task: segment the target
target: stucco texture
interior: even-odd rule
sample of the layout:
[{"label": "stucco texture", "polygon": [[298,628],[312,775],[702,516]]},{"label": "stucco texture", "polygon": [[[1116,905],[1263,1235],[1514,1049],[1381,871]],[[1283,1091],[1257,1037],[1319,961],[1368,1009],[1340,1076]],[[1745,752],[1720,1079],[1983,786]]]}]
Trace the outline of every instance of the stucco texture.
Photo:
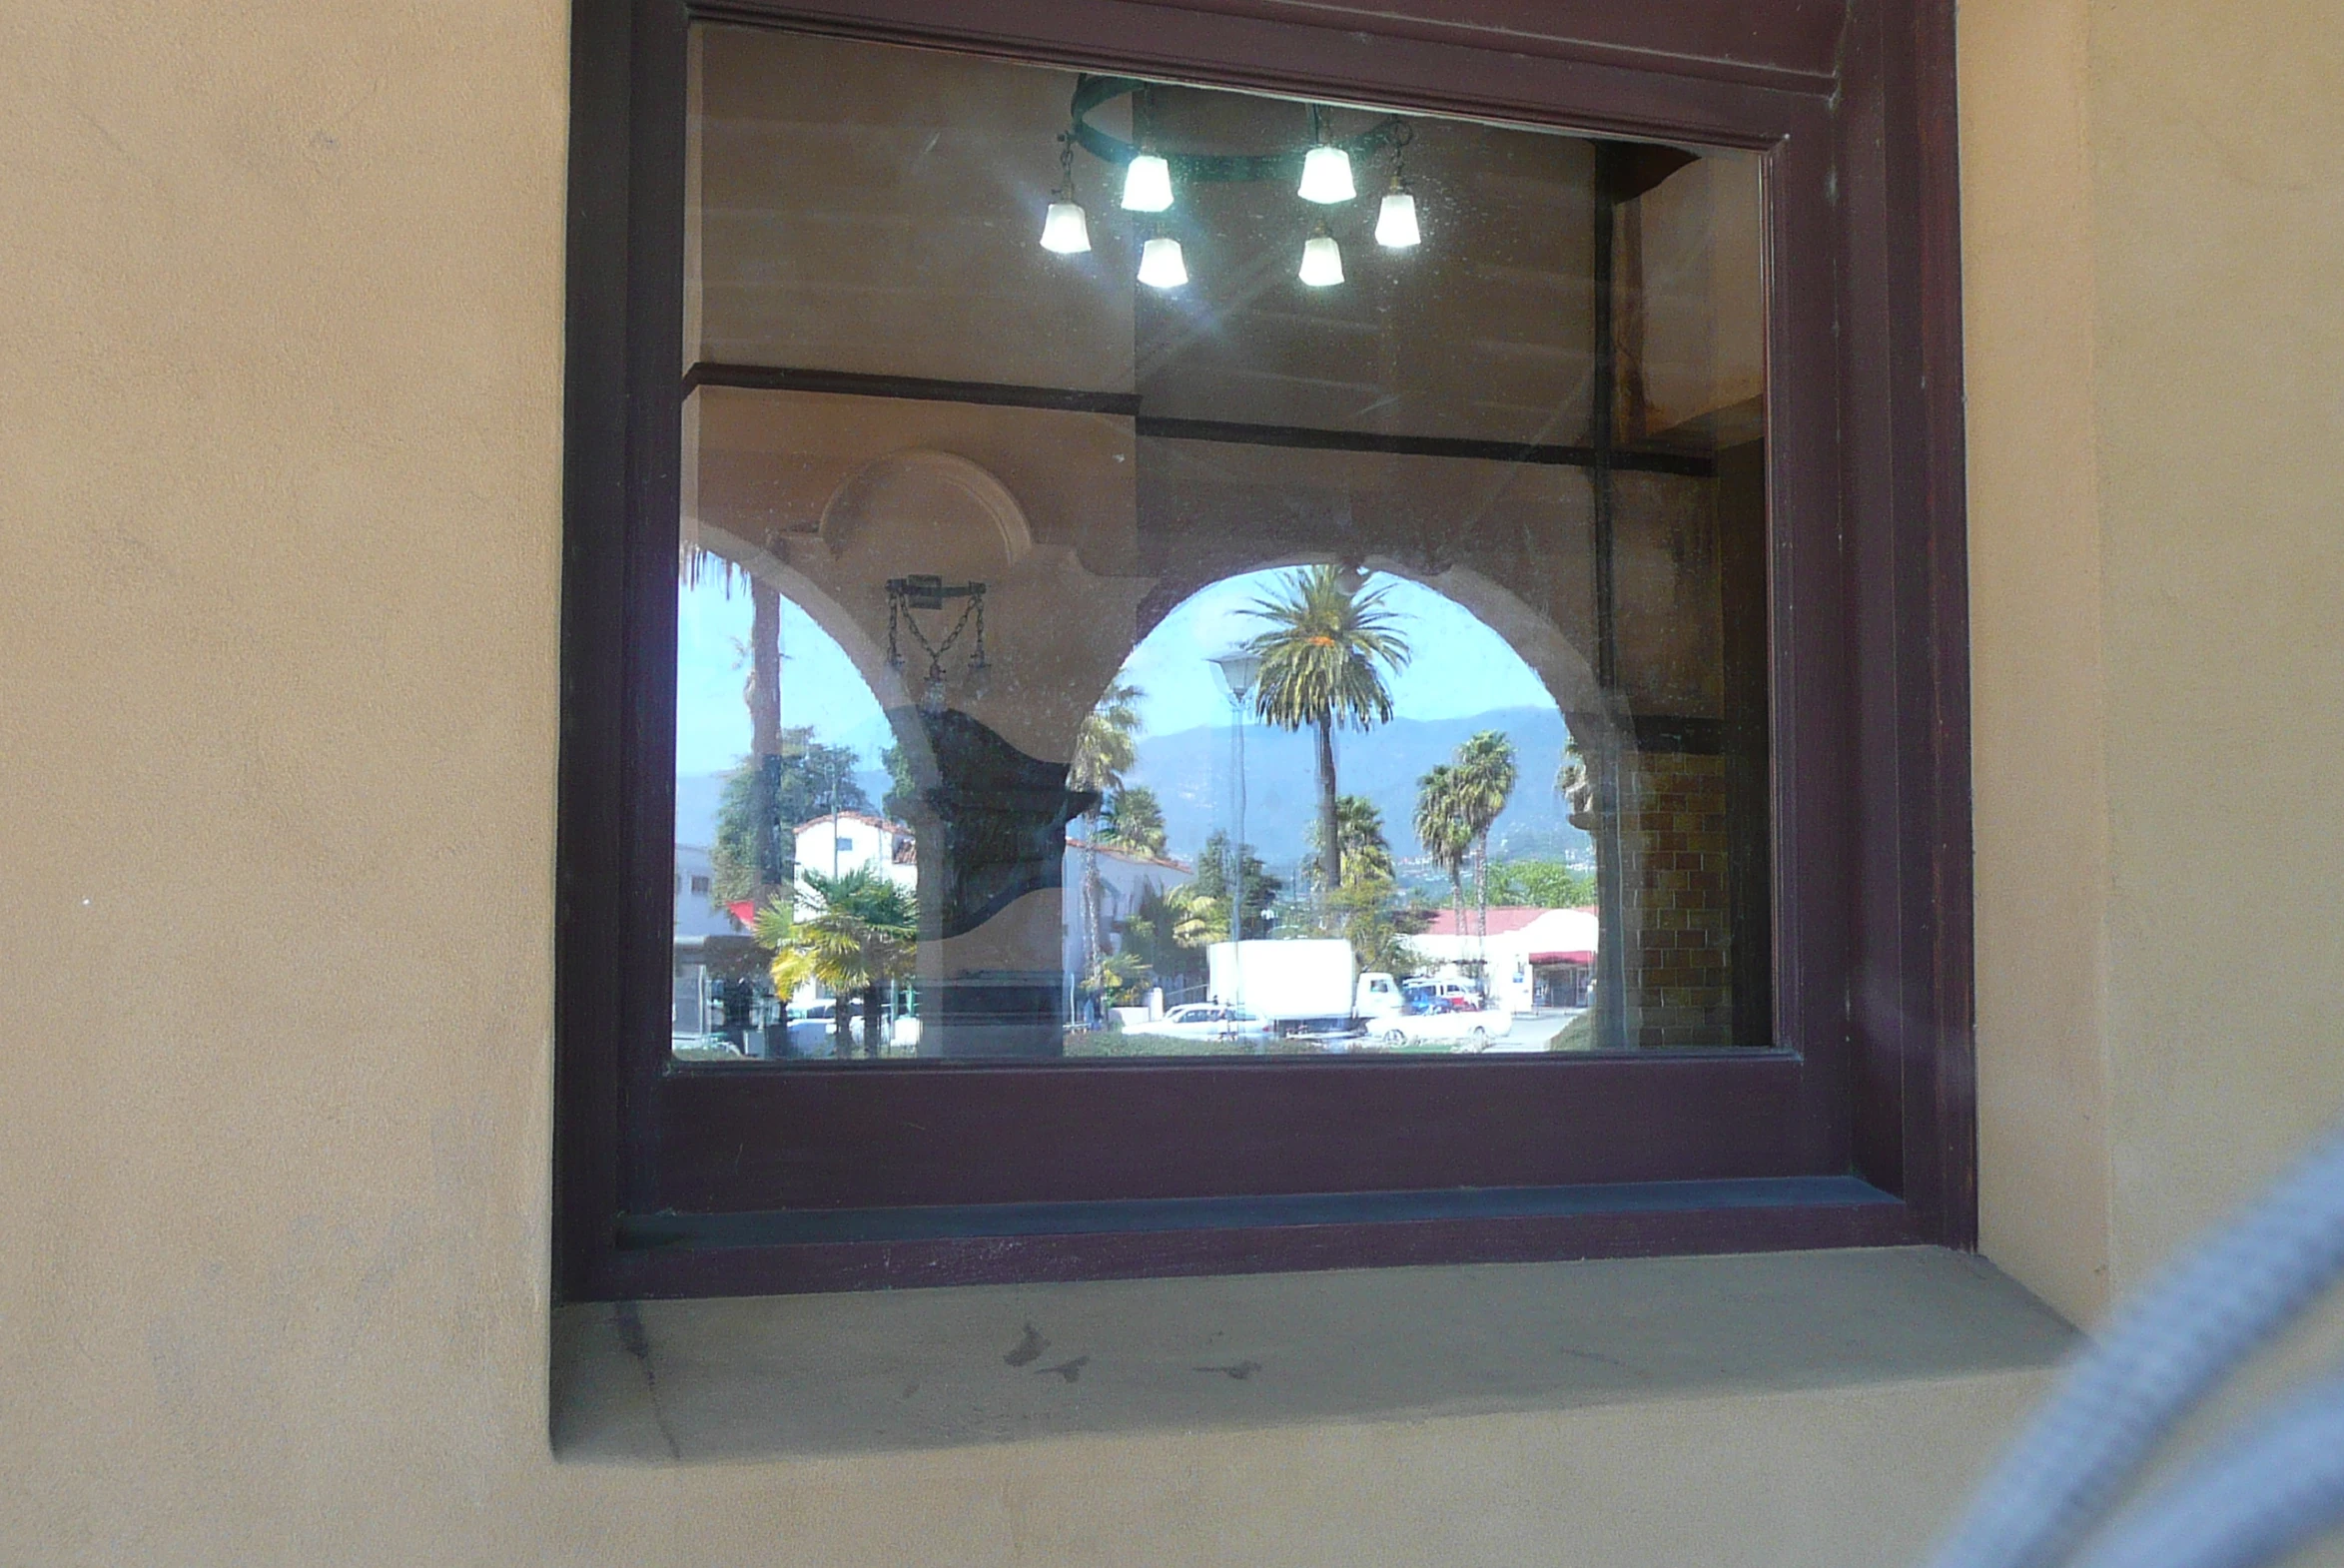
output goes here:
[{"label": "stucco texture", "polygon": [[[150,4],[13,8],[0,31],[0,1559],[13,1563],[1884,1563],[1911,1554],[2040,1384],[2010,1375],[1246,1434],[1171,1433],[723,1466],[557,1464],[546,1437],[546,1269],[566,26],[559,4]],[[2336,434],[2342,59],[2321,5],[2222,0],[2093,9],[1981,0],[1974,12],[2073,25],[2087,106],[2052,176],[2012,124],[1966,140],[1973,191],[2016,182],[2087,200],[2074,233],[1972,227],[1974,472],[2006,475],[1979,487],[1980,766],[2030,757],[2029,626],[2062,638],[2047,823],[2021,794],[1981,800],[1981,901],[2047,898],[2056,962],[1986,939],[1988,1190],[1989,1243],[2056,1302],[2088,1301],[2095,1257],[2122,1283],[2268,1168],[2344,1098],[2330,1014],[2344,962],[2328,907],[2341,845]],[[2039,324],[2011,248],[2040,242],[2092,314],[2040,370],[1987,366]],[[1975,102],[2006,118],[2060,82],[1996,89],[2020,57],[1969,51]],[[2103,1171],[2030,1232],[2028,1190]],[[2073,1115],[2018,1115],[2037,1064]],[[2017,404],[2041,390],[2065,422],[2043,437]]]},{"label": "stucco texture", "polygon": [[2344,541],[2338,371],[2344,356],[2344,32],[2331,5],[2275,0],[2086,4],[2079,0],[1968,0],[1961,10],[1963,205],[1972,582],[1982,1238],[1986,1253],[2071,1316],[2090,1322],[2344,1111],[2344,927],[2333,907],[2344,856]]}]

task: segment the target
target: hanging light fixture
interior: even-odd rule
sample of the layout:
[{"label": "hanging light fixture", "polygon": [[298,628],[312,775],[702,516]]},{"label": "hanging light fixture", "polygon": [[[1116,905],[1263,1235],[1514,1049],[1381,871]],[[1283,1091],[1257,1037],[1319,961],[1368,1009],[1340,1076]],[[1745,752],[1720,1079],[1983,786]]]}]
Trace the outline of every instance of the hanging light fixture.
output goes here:
[{"label": "hanging light fixture", "polygon": [[1414,135],[1412,126],[1402,121],[1396,129],[1393,139],[1393,165],[1389,187],[1381,201],[1374,236],[1377,244],[1390,250],[1416,247],[1421,240],[1413,195],[1409,189],[1404,170],[1404,149]]},{"label": "hanging light fixture", "polygon": [[1348,154],[1340,147],[1322,144],[1309,149],[1306,154],[1298,194],[1302,199],[1319,204],[1335,204],[1352,200],[1356,194]]},{"label": "hanging light fixture", "polygon": [[1148,213],[1162,212],[1171,208],[1173,200],[1169,163],[1163,156],[1142,151],[1134,156],[1127,168],[1121,203],[1124,210]]},{"label": "hanging light fixture", "polygon": [[1391,249],[1403,249],[1417,246],[1421,239],[1413,195],[1406,188],[1399,176],[1395,174],[1390,188],[1381,200],[1374,237],[1378,245]]},{"label": "hanging light fixture", "polygon": [[1356,194],[1348,152],[1328,141],[1322,111],[1315,104],[1310,109],[1314,144],[1305,154],[1298,195],[1304,200],[1319,204],[1335,204],[1352,200]]},{"label": "hanging light fixture", "polygon": [[1297,276],[1305,286],[1320,288],[1341,284],[1345,279],[1338,245],[1321,221],[1315,234],[1306,240]]},{"label": "hanging light fixture", "polygon": [[1076,199],[1072,172],[1073,140],[1071,136],[1061,135],[1061,179],[1047,210],[1040,243],[1044,249],[1062,255],[1082,254],[1092,250],[1085,211]]},{"label": "hanging light fixture", "polygon": [[[1087,116],[1106,101],[1146,91],[1146,84],[1127,77],[1079,77],[1071,105],[1072,127],[1061,135],[1061,178],[1048,203],[1039,244],[1058,255],[1084,254],[1093,250],[1088,214],[1079,199],[1071,165],[1077,145],[1107,166],[1122,168],[1120,209],[1143,215],[1164,214],[1175,205],[1172,163],[1177,159],[1181,187],[1294,178],[1299,153],[1298,197],[1321,208],[1354,201],[1360,194],[1354,161],[1387,150],[1393,154],[1388,188],[1382,193],[1372,236],[1380,247],[1398,251],[1423,243],[1416,206],[1403,166],[1402,151],[1414,138],[1415,127],[1402,117],[1386,114],[1346,140],[1335,135],[1326,108],[1308,104],[1308,141],[1298,150],[1290,142],[1271,152],[1158,152],[1141,139],[1125,140],[1091,123]],[[1136,276],[1141,284],[1162,291],[1181,289],[1190,281],[1182,246],[1143,219],[1133,239],[1142,243]],[[1326,222],[1318,222],[1305,242],[1295,276],[1307,287],[1321,289],[1345,283],[1344,257]]]},{"label": "hanging light fixture", "polygon": [[1165,237],[1156,237],[1145,241],[1138,273],[1138,281],[1159,290],[1172,290],[1183,286],[1189,281],[1178,241]]},{"label": "hanging light fixture", "polygon": [[1062,255],[1082,254],[1091,251],[1085,210],[1075,202],[1055,201],[1048,208],[1040,242],[1044,249]]}]

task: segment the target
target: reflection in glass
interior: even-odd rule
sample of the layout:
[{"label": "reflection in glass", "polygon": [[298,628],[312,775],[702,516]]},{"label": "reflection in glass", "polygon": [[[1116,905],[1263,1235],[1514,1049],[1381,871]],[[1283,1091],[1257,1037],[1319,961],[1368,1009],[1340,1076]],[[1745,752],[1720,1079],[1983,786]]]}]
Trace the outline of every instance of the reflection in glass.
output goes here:
[{"label": "reflection in glass", "polygon": [[685,358],[702,369],[685,408],[678,682],[675,1053],[680,1059],[832,1064],[940,1058],[1538,1052],[1767,1045],[1771,1039],[1761,209],[1756,158],[1324,106],[711,25],[695,31]]}]

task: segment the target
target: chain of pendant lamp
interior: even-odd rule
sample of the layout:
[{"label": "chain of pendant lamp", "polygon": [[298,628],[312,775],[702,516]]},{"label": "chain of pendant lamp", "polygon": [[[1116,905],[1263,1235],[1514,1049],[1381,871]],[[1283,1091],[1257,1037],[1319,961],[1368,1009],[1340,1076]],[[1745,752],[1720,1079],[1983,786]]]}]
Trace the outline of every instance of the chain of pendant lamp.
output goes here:
[{"label": "chain of pendant lamp", "polygon": [[[1343,140],[1333,139],[1320,106],[1310,105],[1311,141],[1302,148],[1262,155],[1168,154],[1118,138],[1089,123],[1090,110],[1113,98],[1142,91],[1148,84],[1127,78],[1085,76],[1078,81],[1072,105],[1072,126],[1060,138],[1060,179],[1046,212],[1039,244],[1062,256],[1091,251],[1087,214],[1074,189],[1073,159],[1077,146],[1125,172],[1119,206],[1138,215],[1160,215],[1174,206],[1175,174],[1181,184],[1294,179],[1299,199],[1328,208],[1356,199],[1352,160],[1391,150],[1392,174],[1380,204],[1373,239],[1385,249],[1410,249],[1422,241],[1414,199],[1405,175],[1403,150],[1413,138],[1413,127],[1399,117],[1387,117],[1359,135]],[[1180,288],[1189,280],[1179,240],[1158,233],[1143,240],[1137,281],[1164,292]],[[1340,247],[1321,217],[1303,243],[1296,276],[1306,286],[1323,289],[1345,281]]]}]

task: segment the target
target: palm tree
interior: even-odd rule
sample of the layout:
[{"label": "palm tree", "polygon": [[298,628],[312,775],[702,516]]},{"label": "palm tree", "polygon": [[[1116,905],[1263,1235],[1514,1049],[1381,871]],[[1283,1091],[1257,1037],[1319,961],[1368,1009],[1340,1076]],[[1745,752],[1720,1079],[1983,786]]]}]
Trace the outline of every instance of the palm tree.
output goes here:
[{"label": "palm tree", "polygon": [[1508,803],[1518,778],[1517,753],[1505,733],[1485,730],[1471,736],[1457,751],[1453,765],[1460,809],[1475,845],[1476,881],[1480,912],[1479,941],[1486,943],[1488,898],[1488,834]]},{"label": "palm tree", "polygon": [[808,978],[819,980],[837,997],[834,1026],[841,1058],[851,1054],[849,997],[859,991],[863,998],[865,1056],[880,1055],[880,1016],[884,987],[891,981],[909,978],[915,965],[919,920],[911,897],[875,867],[865,866],[831,877],[806,869],[794,909],[777,895],[759,911],[754,928],[757,942],[775,952],[771,970],[776,992],[785,998]]},{"label": "palm tree", "polygon": [[[1338,846],[1346,885],[1370,881],[1395,882],[1396,869],[1383,826],[1380,810],[1366,797],[1346,793],[1338,797],[1336,816]],[[1307,841],[1313,852],[1322,856],[1322,825],[1313,823],[1307,831]]]},{"label": "palm tree", "polygon": [[1394,707],[1384,677],[1405,668],[1412,651],[1397,627],[1397,617],[1383,605],[1387,588],[1362,591],[1331,565],[1298,569],[1284,580],[1282,594],[1257,600],[1247,611],[1271,626],[1248,641],[1247,648],[1262,657],[1254,708],[1263,721],[1292,731],[1308,726],[1316,732],[1322,886],[1331,892],[1342,885],[1333,732],[1338,725],[1364,731],[1391,719]]},{"label": "palm tree", "polygon": [[1069,769],[1069,788],[1096,793],[1087,817],[1082,908],[1086,976],[1096,970],[1105,944],[1102,914],[1103,896],[1098,861],[1103,806],[1111,794],[1122,791],[1125,773],[1137,762],[1136,734],[1141,721],[1139,705],[1146,696],[1141,688],[1120,679],[1111,682],[1078,729],[1074,756]]},{"label": "palm tree", "polygon": [[1174,943],[1182,948],[1199,949],[1228,939],[1228,913],[1224,901],[1215,899],[1191,884],[1185,884],[1166,892],[1164,900],[1172,918],[1172,932]]},{"label": "palm tree", "polygon": [[1554,785],[1555,790],[1565,803],[1568,820],[1584,831],[1590,829],[1595,790],[1586,755],[1577,739],[1572,737],[1566,740]]},{"label": "palm tree", "polygon": [[1146,698],[1143,689],[1119,679],[1107,687],[1078,729],[1074,758],[1069,769],[1069,786],[1074,789],[1096,791],[1104,795],[1122,787],[1125,773],[1137,763],[1135,738],[1140,722],[1139,704]]},{"label": "palm tree", "polygon": [[1155,792],[1146,786],[1127,784],[1117,790],[1105,809],[1103,841],[1132,853],[1162,859],[1167,846],[1167,830],[1161,802]]},{"label": "palm tree", "polygon": [[1413,822],[1414,833],[1430,858],[1448,875],[1452,890],[1452,903],[1461,935],[1464,927],[1463,867],[1473,841],[1454,764],[1438,764],[1420,778]]}]

